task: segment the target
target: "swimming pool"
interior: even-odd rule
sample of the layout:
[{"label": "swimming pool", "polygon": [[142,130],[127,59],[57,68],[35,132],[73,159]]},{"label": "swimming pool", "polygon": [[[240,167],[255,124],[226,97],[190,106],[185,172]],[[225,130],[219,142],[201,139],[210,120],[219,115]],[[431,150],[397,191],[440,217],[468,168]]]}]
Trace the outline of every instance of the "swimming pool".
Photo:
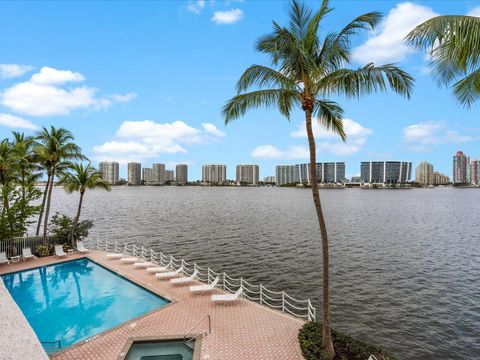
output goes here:
[{"label": "swimming pool", "polygon": [[42,343],[47,352],[59,351],[58,342],[62,348],[72,345],[169,303],[169,301],[133,283],[128,280],[88,259],[84,258],[32,269],[1,276],[5,285]]}]

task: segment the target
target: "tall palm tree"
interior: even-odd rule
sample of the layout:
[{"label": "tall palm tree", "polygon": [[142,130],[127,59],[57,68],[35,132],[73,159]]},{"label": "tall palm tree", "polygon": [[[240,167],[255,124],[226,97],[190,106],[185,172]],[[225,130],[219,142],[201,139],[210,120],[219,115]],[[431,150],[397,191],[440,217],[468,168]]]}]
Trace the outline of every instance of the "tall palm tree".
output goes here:
[{"label": "tall palm tree", "polygon": [[2,197],[3,205],[2,214],[9,209],[9,204],[8,191],[5,190],[10,184],[11,179],[12,181],[14,162],[12,161],[13,153],[13,148],[11,142],[6,138],[0,142],[0,185],[2,188]]},{"label": "tall palm tree", "polygon": [[36,140],[37,146],[34,148],[36,153],[50,169],[47,169],[47,174],[49,174],[49,184],[46,196],[46,200],[44,214],[44,226],[43,233],[44,243],[47,243],[47,235],[49,215],[52,193],[55,177],[61,166],[70,161],[87,159],[83,154],[82,156],[80,147],[73,142],[74,138],[71,132],[63,128],[56,128],[51,125],[50,130],[44,127],[36,135]]},{"label": "tall palm tree", "polygon": [[77,213],[73,223],[70,236],[72,247],[75,247],[74,233],[79,221],[85,191],[88,189],[100,188],[109,191],[111,190],[109,183],[103,179],[100,173],[89,163],[87,166],[80,164],[72,164],[70,167],[71,171],[64,173],[59,182],[59,185],[63,185],[66,192],[71,193],[79,191],[80,195]]},{"label": "tall palm tree", "polygon": [[439,16],[428,20],[415,28],[407,35],[406,40],[408,44],[418,49],[428,51],[433,65],[432,71],[439,84],[448,85],[453,84],[453,93],[458,103],[464,107],[469,108],[480,99],[480,17],[468,16]]},{"label": "tall palm tree", "polygon": [[[321,235],[323,268],[322,325],[322,347],[326,359],[333,359],[335,353],[331,336],[329,310],[329,261],[328,236],[317,183],[316,146],[312,129],[312,116],[315,116],[320,125],[338,135],[345,141],[346,137],[342,120],[343,110],[338,103],[327,98],[331,96],[358,97],[379,91],[386,91],[389,86],[394,91],[409,98],[413,84],[413,77],[392,64],[377,66],[371,63],[356,69],[346,67],[350,64],[351,38],[363,29],[373,29],[382,17],[378,12],[366,13],[354,19],[338,32],[327,33],[323,38],[319,38],[319,26],[324,17],[332,10],[328,6],[328,0],[324,0],[319,10],[314,13],[303,3],[293,0],[289,14],[289,24],[286,28],[273,21],[273,32],[260,38],[256,45],[257,50],[268,55],[273,66],[252,65],[243,73],[237,84],[237,95],[228,101],[222,110],[226,124],[244,115],[249,108],[276,106],[281,114],[290,119],[293,106],[299,107],[304,111],[306,131],[309,145],[311,189]],[[246,92],[252,87],[256,88],[252,91]]]},{"label": "tall palm tree", "polygon": [[35,153],[33,152],[34,140],[32,137],[28,137],[21,133],[13,131],[12,133],[14,138],[12,151],[18,174],[18,179],[20,184],[22,196],[22,200],[25,200],[26,187],[37,179],[40,174],[35,173],[35,170],[39,170]]}]

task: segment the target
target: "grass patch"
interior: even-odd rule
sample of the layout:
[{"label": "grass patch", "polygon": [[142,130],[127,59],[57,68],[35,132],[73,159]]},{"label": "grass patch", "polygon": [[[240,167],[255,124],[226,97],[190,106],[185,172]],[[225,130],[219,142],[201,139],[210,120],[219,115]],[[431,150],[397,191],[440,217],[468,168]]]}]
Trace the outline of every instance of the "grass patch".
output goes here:
[{"label": "grass patch", "polygon": [[[385,353],[381,348],[359,340],[355,339],[350,336],[334,330],[332,328],[332,336],[336,355],[335,360],[367,360],[370,355],[374,355],[378,360],[395,360],[395,358]],[[312,322],[308,322],[300,329],[298,337],[303,354],[306,360],[323,360],[321,345],[322,331],[322,327],[321,323]]]}]

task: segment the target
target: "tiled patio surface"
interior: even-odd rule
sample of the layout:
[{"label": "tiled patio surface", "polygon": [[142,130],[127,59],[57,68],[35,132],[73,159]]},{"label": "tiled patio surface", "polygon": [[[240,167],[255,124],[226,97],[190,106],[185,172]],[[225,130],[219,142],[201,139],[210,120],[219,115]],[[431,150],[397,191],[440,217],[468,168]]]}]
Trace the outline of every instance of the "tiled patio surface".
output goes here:
[{"label": "tiled patio surface", "polygon": [[[201,354],[200,359],[205,360],[278,360],[283,359],[288,360],[303,359],[297,338],[298,331],[304,322],[297,319],[249,301],[244,300],[225,305],[211,304],[210,295],[192,295],[189,290],[189,286],[174,286],[167,280],[158,280],[143,269],[136,269],[131,265],[122,263],[118,260],[107,259],[104,252],[91,251],[88,257],[174,302],[169,305],[140,318],[133,320],[82,343],[73,346],[53,357],[58,360],[117,359],[128,337],[147,337],[169,335],[178,335],[182,338],[205,314],[210,314],[212,321],[212,333],[202,338]],[[23,263],[0,267],[0,273],[10,272],[52,263],[60,261],[53,256]],[[206,320],[193,333],[200,333],[208,330]],[[70,255],[69,260],[80,256]],[[220,293],[219,289],[214,293]]]}]

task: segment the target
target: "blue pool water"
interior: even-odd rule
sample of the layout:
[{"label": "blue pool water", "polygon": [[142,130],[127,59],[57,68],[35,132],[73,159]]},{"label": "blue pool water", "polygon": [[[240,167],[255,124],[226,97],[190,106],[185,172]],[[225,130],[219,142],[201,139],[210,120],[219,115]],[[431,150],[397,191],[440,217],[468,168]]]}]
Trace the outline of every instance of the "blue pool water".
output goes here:
[{"label": "blue pool water", "polygon": [[[120,324],[167,304],[169,301],[158,296],[114,273],[88,259],[81,259],[9,274],[2,276],[5,285],[41,341],[46,342],[60,341],[62,348],[93,336]],[[50,344],[43,346],[50,352],[58,350]]]}]

